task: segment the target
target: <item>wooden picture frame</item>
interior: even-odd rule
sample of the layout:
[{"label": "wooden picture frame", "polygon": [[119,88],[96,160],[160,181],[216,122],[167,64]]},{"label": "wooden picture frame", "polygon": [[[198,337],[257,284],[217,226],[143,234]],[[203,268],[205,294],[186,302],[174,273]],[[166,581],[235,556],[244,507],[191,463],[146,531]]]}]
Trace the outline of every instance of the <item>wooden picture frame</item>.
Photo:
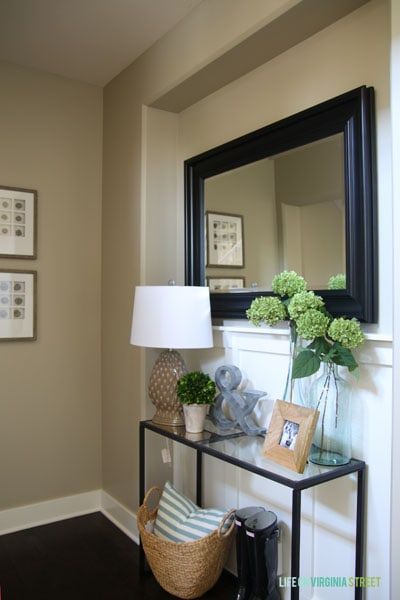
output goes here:
[{"label": "wooden picture frame", "polygon": [[244,250],[243,227],[243,216],[241,215],[211,211],[206,211],[206,218],[207,251],[206,262],[208,267],[239,268],[244,268]]},{"label": "wooden picture frame", "polygon": [[207,285],[210,289],[210,292],[215,292],[221,290],[225,291],[235,289],[243,289],[245,286],[245,277],[231,277],[207,277],[206,280]]},{"label": "wooden picture frame", "polygon": [[4,186],[0,185],[0,258],[36,259],[37,255],[37,191],[30,189]]},{"label": "wooden picture frame", "polygon": [[306,463],[319,416],[319,411],[311,409],[295,404],[277,400],[275,403],[269,427],[266,435],[263,452],[265,456],[298,473],[303,473]]},{"label": "wooden picture frame", "polygon": [[37,271],[14,270],[8,269],[0,269],[0,342],[9,341],[32,341],[37,339],[36,324],[37,326]]}]

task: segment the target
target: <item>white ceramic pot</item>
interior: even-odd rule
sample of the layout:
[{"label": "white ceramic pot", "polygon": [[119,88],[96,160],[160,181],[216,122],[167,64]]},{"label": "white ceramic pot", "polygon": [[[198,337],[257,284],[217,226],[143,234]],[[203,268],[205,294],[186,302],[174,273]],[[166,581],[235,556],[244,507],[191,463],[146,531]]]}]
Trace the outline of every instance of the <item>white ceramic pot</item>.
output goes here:
[{"label": "white ceramic pot", "polygon": [[186,431],[190,433],[199,433],[203,431],[208,408],[208,404],[189,404],[187,405],[183,405],[185,424]]}]

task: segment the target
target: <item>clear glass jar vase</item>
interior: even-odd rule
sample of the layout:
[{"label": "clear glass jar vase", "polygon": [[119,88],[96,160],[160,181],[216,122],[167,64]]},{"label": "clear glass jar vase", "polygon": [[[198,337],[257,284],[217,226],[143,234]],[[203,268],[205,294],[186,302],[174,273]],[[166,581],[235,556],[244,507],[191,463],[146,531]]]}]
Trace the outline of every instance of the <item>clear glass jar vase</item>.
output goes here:
[{"label": "clear glass jar vase", "polygon": [[303,339],[297,334],[294,323],[290,322],[290,348],[288,368],[283,396],[284,401],[306,406],[308,406],[308,400],[310,382],[310,378],[298,378],[294,379],[292,375],[293,369],[293,362],[303,348]]},{"label": "clear glass jar vase", "polygon": [[351,459],[351,407],[350,403],[351,395],[351,388],[347,381],[338,375],[338,368],[336,364],[329,362],[323,364],[322,374],[315,379],[310,387],[310,406],[320,412],[319,418],[309,456],[309,460],[316,464],[327,466],[335,466],[347,464]]}]

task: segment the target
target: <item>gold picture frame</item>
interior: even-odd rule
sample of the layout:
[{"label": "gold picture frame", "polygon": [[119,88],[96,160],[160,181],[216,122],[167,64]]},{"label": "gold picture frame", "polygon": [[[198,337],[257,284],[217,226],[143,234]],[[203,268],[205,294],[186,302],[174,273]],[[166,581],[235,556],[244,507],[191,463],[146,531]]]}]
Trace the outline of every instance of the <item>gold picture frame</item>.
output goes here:
[{"label": "gold picture frame", "polygon": [[303,473],[318,420],[319,415],[319,411],[300,406],[296,404],[285,402],[281,400],[276,400],[264,444],[263,452],[265,456],[298,473]]}]

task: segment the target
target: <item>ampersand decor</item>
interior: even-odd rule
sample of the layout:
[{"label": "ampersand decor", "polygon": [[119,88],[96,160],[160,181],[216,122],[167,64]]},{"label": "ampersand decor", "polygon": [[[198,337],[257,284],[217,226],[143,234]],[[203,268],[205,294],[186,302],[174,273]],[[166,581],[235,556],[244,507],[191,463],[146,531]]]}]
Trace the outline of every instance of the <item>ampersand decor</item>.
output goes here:
[{"label": "ampersand decor", "polygon": [[[215,375],[215,382],[220,391],[211,410],[210,416],[212,420],[220,429],[225,430],[240,427],[247,435],[252,436],[261,435],[265,433],[265,429],[257,426],[251,414],[259,398],[265,394],[265,392],[251,390],[253,391],[242,392],[237,389],[241,382],[242,376],[240,369],[232,365],[226,365],[218,368]],[[222,405],[225,400],[234,419],[227,418],[222,409]]]}]

